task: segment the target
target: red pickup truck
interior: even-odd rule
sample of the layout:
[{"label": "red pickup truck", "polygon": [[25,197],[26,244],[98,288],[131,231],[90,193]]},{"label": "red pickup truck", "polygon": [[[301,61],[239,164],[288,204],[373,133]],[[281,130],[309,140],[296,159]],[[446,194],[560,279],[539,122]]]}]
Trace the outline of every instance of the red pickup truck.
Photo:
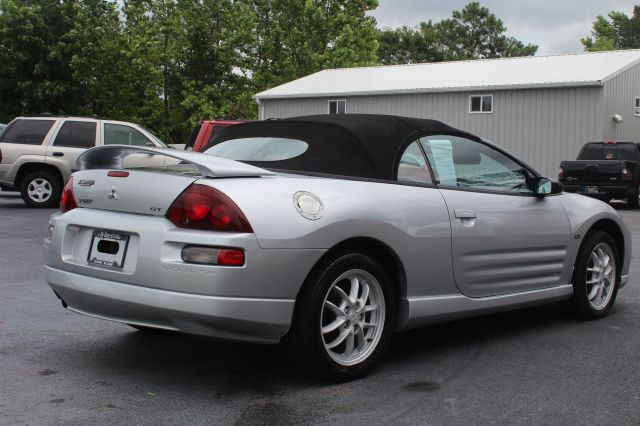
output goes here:
[{"label": "red pickup truck", "polygon": [[195,152],[203,152],[214,144],[221,131],[228,126],[239,124],[247,121],[228,117],[219,117],[214,120],[202,120],[198,122],[191,133],[188,141],[184,149],[187,150],[191,149]]}]

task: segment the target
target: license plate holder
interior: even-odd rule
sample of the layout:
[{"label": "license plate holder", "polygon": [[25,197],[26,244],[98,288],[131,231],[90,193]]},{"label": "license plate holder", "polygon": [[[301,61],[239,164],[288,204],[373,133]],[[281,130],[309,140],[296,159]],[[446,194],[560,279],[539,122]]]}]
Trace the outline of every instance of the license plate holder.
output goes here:
[{"label": "license plate holder", "polygon": [[107,267],[117,269],[122,269],[124,264],[125,259],[130,236],[121,232],[105,230],[94,230],[93,233],[87,261],[89,264]]},{"label": "license plate holder", "polygon": [[588,194],[595,194],[599,193],[599,188],[596,186],[586,186],[585,188],[585,192]]}]

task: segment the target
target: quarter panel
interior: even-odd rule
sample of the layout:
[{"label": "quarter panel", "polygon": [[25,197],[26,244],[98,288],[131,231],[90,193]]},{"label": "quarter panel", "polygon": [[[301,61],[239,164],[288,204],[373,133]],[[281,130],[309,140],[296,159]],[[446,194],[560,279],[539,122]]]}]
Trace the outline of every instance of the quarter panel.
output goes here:
[{"label": "quarter panel", "polygon": [[[447,210],[441,195],[437,189],[424,187],[376,182],[293,176],[288,175],[253,179],[202,180],[197,183],[206,183],[224,192],[234,200],[246,215],[254,230],[260,247],[271,249],[329,249],[341,242],[354,237],[369,237],[383,242],[395,252],[402,263],[407,281],[407,297],[456,293],[451,264],[451,230]],[[324,205],[324,216],[318,220],[310,220],[301,216],[294,206],[293,196],[298,191],[311,192],[320,198]]]}]

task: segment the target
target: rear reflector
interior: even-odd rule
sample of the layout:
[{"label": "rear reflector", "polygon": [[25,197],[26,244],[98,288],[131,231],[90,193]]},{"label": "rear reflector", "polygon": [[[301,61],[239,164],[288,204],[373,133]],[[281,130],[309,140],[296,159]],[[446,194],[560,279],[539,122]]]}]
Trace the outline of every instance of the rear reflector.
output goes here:
[{"label": "rear reflector", "polygon": [[129,172],[127,171],[109,171],[107,175],[110,177],[127,177],[129,176]]},{"label": "rear reflector", "polygon": [[218,264],[222,265],[231,266],[243,266],[245,262],[245,258],[243,250],[231,249],[221,249],[218,254]]},{"label": "rear reflector", "polygon": [[245,262],[244,252],[238,249],[198,246],[185,246],[182,250],[181,256],[183,261],[189,263],[228,266],[243,266]]}]

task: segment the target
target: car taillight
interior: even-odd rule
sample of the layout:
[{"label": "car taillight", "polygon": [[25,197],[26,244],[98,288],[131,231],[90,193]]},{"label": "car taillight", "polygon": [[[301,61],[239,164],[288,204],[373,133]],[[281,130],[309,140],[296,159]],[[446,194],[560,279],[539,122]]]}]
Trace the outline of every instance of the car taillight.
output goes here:
[{"label": "car taillight", "polygon": [[559,168],[559,170],[558,175],[560,181],[564,176],[564,172],[563,168]]},{"label": "car taillight", "polygon": [[60,201],[60,209],[61,213],[67,212],[77,207],[78,207],[73,191],[73,177],[70,177],[64,187]]},{"label": "car taillight", "polygon": [[622,174],[622,179],[626,181],[628,181],[632,180],[632,174],[628,169],[624,168],[623,167]]},{"label": "car taillight", "polygon": [[166,218],[179,227],[193,229],[213,230],[227,232],[252,233],[253,231],[248,221],[240,209],[231,199],[221,192],[206,185],[192,184],[173,202],[166,214]]}]

